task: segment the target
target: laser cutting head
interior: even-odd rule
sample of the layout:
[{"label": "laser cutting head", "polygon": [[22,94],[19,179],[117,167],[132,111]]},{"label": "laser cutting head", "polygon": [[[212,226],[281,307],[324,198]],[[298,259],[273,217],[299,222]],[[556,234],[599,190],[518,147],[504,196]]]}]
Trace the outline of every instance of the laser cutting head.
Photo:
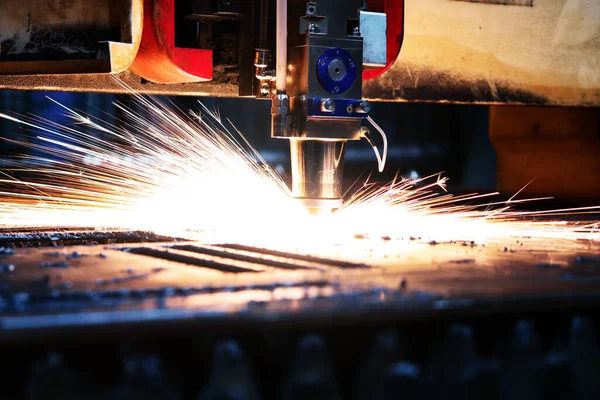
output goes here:
[{"label": "laser cutting head", "polygon": [[292,192],[295,198],[304,206],[309,209],[316,210],[324,209],[329,210],[340,208],[342,204],[343,167],[346,141],[338,141],[298,140],[291,139],[290,144],[291,168],[293,178],[292,187]]},{"label": "laser cutting head", "polygon": [[285,49],[281,49],[278,35],[277,74],[285,73],[285,84],[278,84],[278,91],[273,98],[272,111],[272,137],[289,139],[292,171],[292,193],[306,208],[333,209],[342,206],[344,155],[347,141],[360,139],[363,132],[362,122],[369,116],[370,104],[362,98],[362,74],[364,65],[377,66],[385,65],[386,45],[385,29],[380,34],[367,38],[361,34],[361,28],[369,31],[368,27],[378,22],[385,27],[385,14],[366,12],[364,0],[331,0],[316,2],[290,1],[286,3],[287,36]]}]

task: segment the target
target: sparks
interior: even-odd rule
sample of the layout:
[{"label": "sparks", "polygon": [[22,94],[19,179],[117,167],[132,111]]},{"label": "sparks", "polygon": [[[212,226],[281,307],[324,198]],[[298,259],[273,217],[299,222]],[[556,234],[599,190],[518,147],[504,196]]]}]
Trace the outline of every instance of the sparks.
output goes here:
[{"label": "sparks", "polygon": [[[537,212],[514,211],[513,207],[524,200],[511,199],[507,202],[490,202],[482,206],[471,203],[496,194],[454,196],[446,192],[446,178],[436,175],[415,180],[398,178],[386,185],[366,183],[348,198],[343,208],[332,215],[311,216],[295,202],[282,178],[268,165],[237,130],[216,111],[210,110],[200,103],[198,112],[185,112],[169,102],[164,103],[156,98],[134,95],[135,108],[115,102],[125,119],[117,125],[60,105],[73,123],[67,127],[43,118],[0,113],[0,117],[19,123],[28,132],[14,139],[3,139],[36,151],[38,155],[21,155],[11,160],[11,165],[0,172],[0,225],[7,227],[89,227],[151,230],[158,233],[214,242],[228,241],[307,252],[322,252],[333,245],[353,241],[356,235],[373,238],[389,237],[408,240],[414,236],[426,241],[474,240],[487,241],[509,237],[600,240],[599,223],[578,223],[552,219],[564,214],[599,212],[598,207]],[[28,176],[22,181],[17,176]]]}]

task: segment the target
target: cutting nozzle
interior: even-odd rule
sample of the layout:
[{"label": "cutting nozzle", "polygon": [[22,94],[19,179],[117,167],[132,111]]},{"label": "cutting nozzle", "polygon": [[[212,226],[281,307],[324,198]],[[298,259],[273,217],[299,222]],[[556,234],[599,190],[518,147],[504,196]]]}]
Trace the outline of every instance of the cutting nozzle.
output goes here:
[{"label": "cutting nozzle", "polygon": [[342,182],[346,140],[340,140],[334,141],[320,140],[291,139],[290,143],[292,180],[292,194],[304,206],[315,213],[340,208],[342,204]]}]

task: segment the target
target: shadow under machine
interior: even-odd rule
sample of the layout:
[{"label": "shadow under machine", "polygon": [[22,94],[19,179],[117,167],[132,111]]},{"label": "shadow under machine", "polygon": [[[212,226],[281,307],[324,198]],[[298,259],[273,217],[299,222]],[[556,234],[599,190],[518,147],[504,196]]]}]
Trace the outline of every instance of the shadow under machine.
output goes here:
[{"label": "shadow under machine", "polygon": [[[558,398],[582,398],[598,392],[597,308],[600,292],[600,248],[596,242],[583,249],[558,241],[550,243],[418,243],[415,257],[352,263],[227,243],[216,246],[181,242],[144,232],[62,230],[58,228],[7,230],[0,233],[0,266],[14,265],[14,273],[0,273],[0,350],[10,362],[0,367],[4,376],[15,376],[5,395],[16,399],[23,387],[27,398],[196,398],[328,398],[436,398],[451,391],[458,398],[507,398],[529,393]],[[600,136],[598,132],[600,27],[594,2],[515,0],[370,0],[250,0],[10,1],[0,3],[0,89],[103,92],[251,98],[272,104],[270,114],[254,116],[271,120],[271,137],[289,141],[293,196],[310,210],[335,209],[342,205],[345,149],[349,140],[379,141],[379,129],[368,116],[383,101],[489,104],[489,136],[497,152],[497,189],[508,197],[526,185],[530,197],[553,196],[568,203],[600,203]],[[209,270],[221,275],[205,281],[191,271]],[[56,255],[67,266],[41,270]],[[95,371],[90,359],[107,368]]]}]

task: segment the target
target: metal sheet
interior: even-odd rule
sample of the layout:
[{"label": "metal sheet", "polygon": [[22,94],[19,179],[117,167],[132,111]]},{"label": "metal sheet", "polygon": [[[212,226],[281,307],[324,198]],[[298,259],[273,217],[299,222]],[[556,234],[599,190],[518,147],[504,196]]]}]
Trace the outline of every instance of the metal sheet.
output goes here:
[{"label": "metal sheet", "polygon": [[363,63],[367,66],[385,66],[386,62],[387,47],[386,34],[386,14],[366,11],[359,11],[359,23],[361,36],[363,37]]},{"label": "metal sheet", "polygon": [[124,71],[131,65],[140,45],[142,29],[142,0],[120,1],[95,0],[63,2],[5,1],[0,4],[0,75],[73,74],[115,73]]},{"label": "metal sheet", "polygon": [[502,4],[485,4],[481,2],[463,2],[447,0],[425,0],[406,2],[405,33],[403,46],[398,60],[386,74],[365,84],[366,97],[387,100],[401,100],[542,104],[571,105],[600,105],[600,40],[600,10],[597,2],[557,0],[536,1],[531,7]]},{"label": "metal sheet", "polygon": [[394,315],[399,319],[416,313],[479,312],[483,309],[546,308],[568,304],[597,304],[600,299],[600,244],[550,240],[519,239],[481,244],[473,242],[424,243],[415,238],[356,238],[357,243],[337,246],[320,258],[227,244],[214,246],[198,243],[121,244],[4,250],[0,257],[4,272],[0,274],[0,337],[10,337],[13,333],[81,326],[107,325],[175,320],[184,321],[289,321],[309,318],[330,321],[340,318]]}]

